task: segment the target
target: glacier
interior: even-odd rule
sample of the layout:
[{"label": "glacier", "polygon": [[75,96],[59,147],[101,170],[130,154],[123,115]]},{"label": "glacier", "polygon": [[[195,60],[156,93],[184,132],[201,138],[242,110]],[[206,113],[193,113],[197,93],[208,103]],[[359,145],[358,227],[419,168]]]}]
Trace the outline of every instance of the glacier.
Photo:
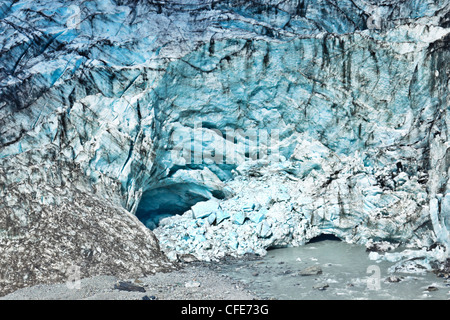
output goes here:
[{"label": "glacier", "polygon": [[[173,268],[170,261],[187,252],[202,260],[216,260],[227,255],[264,254],[269,248],[301,245],[322,234],[331,234],[347,242],[365,244],[385,241],[408,248],[403,255],[382,254],[377,258],[404,261],[421,258],[438,268],[448,259],[450,221],[448,116],[450,81],[450,4],[445,0],[370,1],[296,0],[215,1],[211,0],[143,1],[110,0],[92,1],[3,1],[0,7],[0,245],[2,273],[0,280],[8,292],[20,286],[65,279],[65,270],[73,264],[81,265],[85,275],[123,270],[150,272]],[[104,256],[109,251],[115,259]]]}]

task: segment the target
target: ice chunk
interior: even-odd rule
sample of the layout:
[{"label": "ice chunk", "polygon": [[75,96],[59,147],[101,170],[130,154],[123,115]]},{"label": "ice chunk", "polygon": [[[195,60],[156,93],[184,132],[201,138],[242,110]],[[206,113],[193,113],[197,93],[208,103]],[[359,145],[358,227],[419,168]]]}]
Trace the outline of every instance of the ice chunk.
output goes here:
[{"label": "ice chunk", "polygon": [[209,215],[218,211],[219,209],[219,203],[215,199],[211,199],[211,200],[199,202],[192,207],[193,217],[196,219],[208,217]]},{"label": "ice chunk", "polygon": [[264,220],[265,216],[267,212],[267,209],[263,208],[265,209],[262,209],[249,215],[249,219],[253,222],[255,223],[259,223]]},{"label": "ice chunk", "polygon": [[233,213],[232,219],[235,224],[237,224],[242,225],[244,222],[246,218],[246,214],[242,211],[239,211],[234,214]]},{"label": "ice chunk", "polygon": [[219,224],[220,224],[223,220],[228,219],[232,216],[229,213],[221,209],[219,209],[216,213],[216,223]]}]

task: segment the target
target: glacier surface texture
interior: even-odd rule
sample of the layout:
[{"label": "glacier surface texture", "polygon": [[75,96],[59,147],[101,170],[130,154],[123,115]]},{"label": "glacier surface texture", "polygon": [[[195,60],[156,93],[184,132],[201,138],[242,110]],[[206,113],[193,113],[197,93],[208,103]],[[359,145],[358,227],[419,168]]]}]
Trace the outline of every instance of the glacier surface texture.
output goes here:
[{"label": "glacier surface texture", "polygon": [[1,294],[32,284],[64,280],[73,266],[83,276],[98,274],[149,273],[172,269],[178,255],[192,254],[201,260],[216,260],[227,255],[264,254],[268,248],[301,245],[322,234],[331,234],[347,242],[364,244],[391,243],[408,249],[397,254],[380,254],[378,258],[405,262],[412,258],[428,268],[438,268],[448,257],[450,242],[449,126],[450,84],[450,5],[448,0],[261,0],[243,1],[185,0],[19,1],[1,0],[0,5],[0,268]]}]

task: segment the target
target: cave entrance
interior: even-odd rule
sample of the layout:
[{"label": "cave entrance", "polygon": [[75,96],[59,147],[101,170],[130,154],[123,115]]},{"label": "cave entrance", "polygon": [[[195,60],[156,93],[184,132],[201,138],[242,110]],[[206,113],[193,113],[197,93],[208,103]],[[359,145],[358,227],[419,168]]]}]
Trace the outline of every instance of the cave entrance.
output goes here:
[{"label": "cave entrance", "polygon": [[325,234],[320,234],[320,235],[313,238],[308,241],[308,243],[315,243],[328,240],[331,241],[342,241],[342,240],[333,234],[327,234],[323,233]]},{"label": "cave entrance", "polygon": [[198,202],[210,199],[212,195],[210,191],[204,187],[195,184],[187,183],[182,183],[151,189],[144,192],[138,206],[136,213],[137,218],[148,228],[152,230],[158,227],[161,220],[166,217],[183,214],[185,212]]}]

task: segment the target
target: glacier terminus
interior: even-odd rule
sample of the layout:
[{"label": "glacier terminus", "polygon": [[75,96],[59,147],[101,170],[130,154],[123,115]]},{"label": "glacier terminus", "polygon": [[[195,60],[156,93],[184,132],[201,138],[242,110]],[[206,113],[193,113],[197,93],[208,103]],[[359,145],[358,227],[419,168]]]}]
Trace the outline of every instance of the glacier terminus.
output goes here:
[{"label": "glacier terminus", "polygon": [[[66,281],[68,267],[78,266],[82,278],[101,274],[124,275],[151,274],[174,269],[181,256],[192,256],[201,261],[216,262],[226,257],[265,256],[270,249],[302,246],[323,235],[332,236],[344,242],[368,247],[372,260],[396,262],[397,270],[414,268],[450,275],[450,114],[450,2],[446,0],[226,0],[146,0],[54,1],[0,0],[0,296],[30,285]],[[379,248],[403,248],[393,251]]]}]

